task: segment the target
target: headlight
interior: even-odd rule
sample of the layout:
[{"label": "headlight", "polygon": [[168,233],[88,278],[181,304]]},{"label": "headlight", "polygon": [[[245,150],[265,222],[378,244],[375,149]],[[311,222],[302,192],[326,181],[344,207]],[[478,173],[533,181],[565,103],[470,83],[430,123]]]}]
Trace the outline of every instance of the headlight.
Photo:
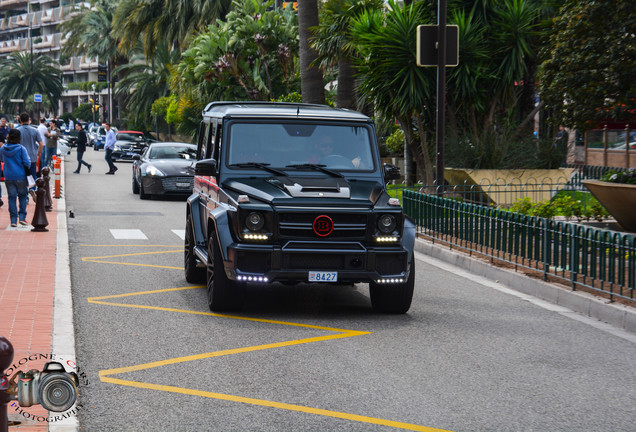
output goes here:
[{"label": "headlight", "polygon": [[164,173],[160,170],[154,166],[150,165],[145,168],[146,175],[155,176],[165,176],[165,173]]},{"label": "headlight", "polygon": [[114,148],[115,151],[121,151],[121,147],[119,145],[115,145]]},{"label": "headlight", "polygon": [[394,216],[389,214],[384,214],[378,219],[377,226],[380,231],[381,232],[386,234],[394,231],[396,227],[396,220]]},{"label": "headlight", "polygon": [[258,212],[252,212],[247,215],[245,222],[245,226],[251,231],[259,231],[264,227],[265,220],[262,214]]}]

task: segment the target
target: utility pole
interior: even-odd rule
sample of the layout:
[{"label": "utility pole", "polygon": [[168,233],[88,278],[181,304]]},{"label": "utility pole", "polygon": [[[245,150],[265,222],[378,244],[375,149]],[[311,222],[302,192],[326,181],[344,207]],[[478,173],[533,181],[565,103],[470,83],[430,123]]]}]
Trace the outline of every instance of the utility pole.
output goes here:
[{"label": "utility pole", "polygon": [[437,196],[444,196],[444,158],[445,136],[445,118],[446,96],[446,54],[447,34],[446,29],[447,13],[446,0],[438,0],[438,39],[437,92],[436,132],[436,178]]}]

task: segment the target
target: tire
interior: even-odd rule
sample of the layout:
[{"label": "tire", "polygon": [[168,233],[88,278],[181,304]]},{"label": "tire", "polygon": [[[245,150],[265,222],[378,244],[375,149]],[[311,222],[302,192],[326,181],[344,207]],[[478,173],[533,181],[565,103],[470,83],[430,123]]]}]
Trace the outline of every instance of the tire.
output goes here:
[{"label": "tire", "polygon": [[406,282],[402,284],[377,284],[373,282],[369,283],[371,301],[373,310],[377,313],[398,314],[404,314],[409,310],[412,300],[414,290],[415,274],[415,269],[414,258],[412,255],[410,266],[410,273]]},{"label": "tire", "polygon": [[151,197],[150,195],[145,193],[144,191],[143,182],[141,182],[139,188],[139,193],[140,199],[145,200],[150,199]]},{"label": "tire", "polygon": [[138,194],[140,193],[140,189],[138,184],[133,174],[132,181],[132,190],[133,194]]},{"label": "tire", "polygon": [[207,296],[209,309],[214,312],[231,311],[236,311],[241,309],[243,304],[243,291],[240,285],[228,279],[223,267],[223,260],[221,254],[220,247],[213,233],[208,240],[208,259],[206,268],[207,272]]},{"label": "tire", "polygon": [[186,223],[184,246],[184,268],[186,280],[190,283],[202,283],[206,281],[206,269],[204,268],[197,267],[197,260],[194,252],[195,240],[194,231],[190,217],[188,215]]}]

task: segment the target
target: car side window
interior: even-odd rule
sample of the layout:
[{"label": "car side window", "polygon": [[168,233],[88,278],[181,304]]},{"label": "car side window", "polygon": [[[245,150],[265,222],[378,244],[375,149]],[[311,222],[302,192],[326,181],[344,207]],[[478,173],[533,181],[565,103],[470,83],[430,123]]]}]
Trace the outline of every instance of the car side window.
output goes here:
[{"label": "car side window", "polygon": [[209,132],[207,146],[207,155],[211,158],[215,158],[216,148],[216,138],[215,140],[217,122],[214,118],[210,123],[209,128]]},{"label": "car side window", "polygon": [[197,150],[197,159],[200,160],[205,159],[206,155],[206,146],[209,128],[209,124],[206,124],[203,120],[200,124],[199,132],[199,136]]}]

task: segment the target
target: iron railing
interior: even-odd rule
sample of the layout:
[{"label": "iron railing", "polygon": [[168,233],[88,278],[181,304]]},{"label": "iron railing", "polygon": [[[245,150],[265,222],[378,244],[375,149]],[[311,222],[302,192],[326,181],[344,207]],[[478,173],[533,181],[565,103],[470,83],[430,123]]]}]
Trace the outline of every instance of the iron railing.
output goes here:
[{"label": "iron railing", "polygon": [[[514,266],[515,270],[522,268],[541,273],[545,280],[553,278],[569,284],[573,290],[583,287],[606,296],[613,301],[618,297],[636,306],[634,294],[636,274],[636,248],[634,236],[608,230],[561,221],[523,215],[499,209],[488,204],[499,194],[515,196],[522,193],[537,193],[553,195],[560,191],[576,191],[577,187],[571,183],[558,189],[549,190],[545,183],[540,189],[530,185],[509,186],[507,190],[498,190],[494,187],[467,187],[453,186],[444,188],[444,193],[440,194],[425,187],[418,190],[408,189],[402,190],[402,200],[405,213],[415,220],[419,235],[476,254]],[[485,192],[489,198],[484,200]]]}]

